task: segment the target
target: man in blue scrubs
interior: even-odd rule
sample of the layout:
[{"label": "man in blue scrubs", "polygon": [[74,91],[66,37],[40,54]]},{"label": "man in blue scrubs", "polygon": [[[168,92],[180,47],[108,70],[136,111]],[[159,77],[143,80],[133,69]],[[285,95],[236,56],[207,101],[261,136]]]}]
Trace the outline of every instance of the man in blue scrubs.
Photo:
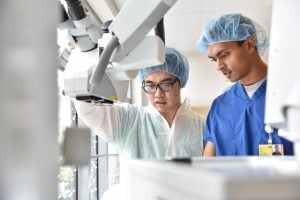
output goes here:
[{"label": "man in blue scrubs", "polygon": [[293,144],[278,135],[277,130],[275,130],[270,134],[265,131],[264,116],[266,89],[267,64],[261,59],[260,54],[263,54],[268,45],[265,31],[254,21],[240,14],[227,14],[209,21],[204,28],[197,44],[199,51],[203,53],[206,52],[209,58],[216,63],[218,70],[232,82],[235,82],[228,90],[214,100],[207,118],[204,139],[207,142],[204,151],[204,156],[243,155],[259,155],[260,145],[282,144],[284,149],[285,155],[293,155]]}]

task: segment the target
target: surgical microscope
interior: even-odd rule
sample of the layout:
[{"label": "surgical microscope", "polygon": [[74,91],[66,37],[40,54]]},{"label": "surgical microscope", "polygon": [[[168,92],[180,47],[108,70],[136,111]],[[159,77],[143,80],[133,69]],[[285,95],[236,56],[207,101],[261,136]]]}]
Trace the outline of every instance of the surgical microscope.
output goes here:
[{"label": "surgical microscope", "polygon": [[76,47],[72,50],[64,69],[64,94],[80,100],[111,103],[115,100],[125,101],[125,95],[120,93],[118,82],[126,80],[130,80],[136,77],[139,68],[160,64],[164,62],[164,44],[160,36],[151,34],[151,30],[158,24],[165,14],[177,0],[161,0],[147,1],[131,0],[127,1],[118,14],[111,22],[102,23],[103,30],[92,20],[91,13],[85,13],[79,0],[65,0],[65,6],[70,19],[59,26],[58,30],[65,33],[69,38],[73,38]]}]

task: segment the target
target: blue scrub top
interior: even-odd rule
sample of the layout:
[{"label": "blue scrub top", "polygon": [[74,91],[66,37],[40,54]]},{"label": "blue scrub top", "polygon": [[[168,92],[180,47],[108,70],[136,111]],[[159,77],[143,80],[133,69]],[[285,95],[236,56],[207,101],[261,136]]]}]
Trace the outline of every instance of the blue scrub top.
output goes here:
[{"label": "blue scrub top", "polygon": [[[204,134],[204,140],[214,143],[216,150],[216,156],[233,155],[259,155],[259,144],[267,144],[269,135],[264,130],[265,125],[264,122],[265,100],[266,92],[266,81],[256,90],[251,99],[248,96],[241,83],[237,82],[226,92],[215,99],[213,103],[207,118],[205,131]],[[284,148],[284,155],[293,155],[293,144],[285,139],[279,136],[276,129],[272,134],[272,144],[283,144]]]}]

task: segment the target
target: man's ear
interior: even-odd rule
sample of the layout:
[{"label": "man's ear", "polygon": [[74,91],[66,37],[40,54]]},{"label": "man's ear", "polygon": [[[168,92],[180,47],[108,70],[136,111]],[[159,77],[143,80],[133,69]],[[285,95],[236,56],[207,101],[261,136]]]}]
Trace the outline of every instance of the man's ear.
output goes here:
[{"label": "man's ear", "polygon": [[254,38],[255,37],[250,36],[252,37],[248,37],[245,42],[246,47],[249,53],[251,53],[255,51],[256,51],[256,42]]}]

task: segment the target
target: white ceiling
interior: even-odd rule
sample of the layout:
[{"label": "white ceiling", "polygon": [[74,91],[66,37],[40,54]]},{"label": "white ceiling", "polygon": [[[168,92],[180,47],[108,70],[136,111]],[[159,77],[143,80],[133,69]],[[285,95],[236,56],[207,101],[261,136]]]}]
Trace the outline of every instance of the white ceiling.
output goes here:
[{"label": "white ceiling", "polygon": [[[188,58],[190,65],[190,74],[189,81],[183,93],[190,98],[192,106],[209,106],[214,98],[223,90],[231,84],[216,69],[215,65],[208,59],[206,55],[201,55],[196,48],[196,43],[200,35],[204,23],[210,19],[214,18],[226,13],[239,12],[253,19],[264,27],[269,35],[272,7],[272,0],[178,0],[165,16],[164,20],[166,41],[166,45],[176,48]],[[115,2],[116,6],[120,8],[127,0],[103,0],[106,2]],[[267,55],[263,58],[267,61]],[[88,0],[92,2],[94,0]]]}]

